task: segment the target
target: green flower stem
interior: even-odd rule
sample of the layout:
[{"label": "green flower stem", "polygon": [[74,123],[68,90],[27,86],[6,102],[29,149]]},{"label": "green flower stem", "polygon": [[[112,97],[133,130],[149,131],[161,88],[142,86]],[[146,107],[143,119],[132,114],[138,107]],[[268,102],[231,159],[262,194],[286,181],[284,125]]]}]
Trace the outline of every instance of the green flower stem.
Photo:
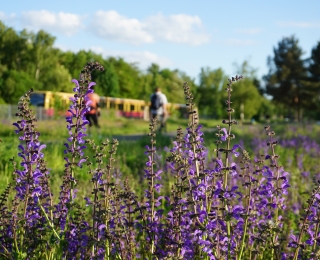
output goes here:
[{"label": "green flower stem", "polygon": [[[229,162],[228,158],[230,147],[231,126],[230,122],[228,125],[228,129],[227,134],[228,132],[227,140],[227,144],[225,158],[225,167],[228,168],[229,166]],[[230,243],[231,231],[231,225],[230,220],[227,220],[227,225],[228,245],[228,259],[230,259],[231,241]],[[229,122],[233,121],[232,120],[232,110],[230,104],[231,103],[230,100],[231,95],[230,91],[231,87],[231,82],[229,88],[228,93],[228,110]],[[224,181],[223,186],[225,191],[228,181],[228,177],[229,171],[227,170],[225,170]],[[228,211],[228,207],[225,199],[224,201],[224,206],[226,210],[227,213]]]},{"label": "green flower stem", "polygon": [[[154,219],[154,215],[155,207],[154,209],[155,204],[154,187],[154,152],[153,152],[151,154],[151,163],[152,161],[151,170],[151,191],[150,189],[151,195],[151,221],[152,223]],[[155,248],[154,250],[155,244],[154,246],[155,241],[155,237],[153,233],[152,235],[151,246],[151,254],[153,255]],[[154,150],[154,143],[152,139],[151,142],[151,147],[152,151],[155,151]]]},{"label": "green flower stem", "polygon": [[251,183],[250,181],[249,191],[249,195],[247,209],[245,220],[245,223],[244,230],[241,243],[241,247],[238,259],[240,260],[242,257],[243,252],[245,244],[245,242],[247,231],[248,224],[249,212],[250,203],[251,195],[251,191],[252,185],[251,187]]},{"label": "green flower stem", "polygon": [[39,201],[39,198],[38,200],[38,204],[40,207],[47,221],[53,232],[55,236],[58,240],[62,240],[61,239],[59,235],[55,229],[54,230],[54,226],[53,224],[50,220],[47,214],[42,206]]},{"label": "green flower stem", "polygon": [[[313,250],[311,251],[316,252],[317,241],[315,238],[313,245]],[[317,236],[319,228],[320,225],[319,220],[316,225],[315,233]],[[318,213],[318,220],[320,216],[320,213]]]}]

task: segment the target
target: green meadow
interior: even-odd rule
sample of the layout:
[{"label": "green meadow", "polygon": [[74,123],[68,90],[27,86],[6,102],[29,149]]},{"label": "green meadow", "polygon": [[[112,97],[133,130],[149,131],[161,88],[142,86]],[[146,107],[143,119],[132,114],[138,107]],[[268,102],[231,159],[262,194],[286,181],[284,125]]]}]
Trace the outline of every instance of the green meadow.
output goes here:
[{"label": "green meadow", "polygon": [[[280,142],[275,151],[280,155],[279,162],[290,175],[290,185],[295,188],[291,190],[293,203],[303,203],[305,198],[304,194],[308,193],[313,187],[313,183],[320,173],[317,162],[320,154],[319,141],[320,126],[314,123],[303,124],[270,123],[276,134],[275,139]],[[144,154],[146,145],[150,145],[149,128],[149,122],[139,119],[129,119],[116,116],[113,111],[103,111],[100,120],[101,129],[92,128],[88,136],[98,144],[107,139],[111,141],[116,138],[119,142],[116,155],[114,174],[118,174],[121,179],[128,179],[132,189],[142,196],[145,186],[143,178],[145,163],[148,157]],[[62,181],[64,166],[64,144],[68,136],[66,124],[63,118],[57,120],[37,121],[37,129],[41,134],[39,140],[47,146],[44,152],[46,161],[50,171],[51,186],[53,194],[57,194]],[[12,125],[13,122],[4,122],[0,130],[0,151],[1,155],[0,164],[0,194],[4,191],[5,187],[11,182],[13,169],[12,157],[19,164],[18,150],[19,140]],[[234,143],[239,143],[251,156],[252,161],[257,158],[257,154],[264,154],[267,147],[267,137],[264,130],[264,124],[258,123],[252,125],[248,123],[234,126],[232,131],[236,136]],[[166,159],[170,154],[170,150],[175,137],[177,128],[181,127],[184,131],[188,125],[188,120],[171,117],[167,123],[167,133],[156,135],[157,159],[161,167],[165,167]],[[216,132],[216,126],[221,124],[219,120],[200,119],[200,123],[203,127],[205,144],[208,151],[208,163],[212,157],[215,148]],[[83,198],[89,191],[90,176],[88,172],[88,167],[84,166],[75,176],[78,183],[78,197]],[[165,189],[169,192],[172,180],[169,171],[165,173],[164,184]],[[94,152],[86,148],[86,155],[90,157]]]}]

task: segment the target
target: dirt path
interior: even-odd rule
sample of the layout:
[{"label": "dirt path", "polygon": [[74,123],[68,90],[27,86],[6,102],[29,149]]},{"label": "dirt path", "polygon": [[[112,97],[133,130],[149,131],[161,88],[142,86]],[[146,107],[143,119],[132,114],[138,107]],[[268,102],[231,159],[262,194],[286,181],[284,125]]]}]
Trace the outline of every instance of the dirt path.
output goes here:
[{"label": "dirt path", "polygon": [[[133,135],[116,135],[112,136],[112,138],[117,139],[119,141],[136,141],[142,138],[148,136],[145,134],[137,134]],[[163,134],[164,136],[173,137],[173,139],[176,135],[175,131],[170,133],[165,133]]]}]

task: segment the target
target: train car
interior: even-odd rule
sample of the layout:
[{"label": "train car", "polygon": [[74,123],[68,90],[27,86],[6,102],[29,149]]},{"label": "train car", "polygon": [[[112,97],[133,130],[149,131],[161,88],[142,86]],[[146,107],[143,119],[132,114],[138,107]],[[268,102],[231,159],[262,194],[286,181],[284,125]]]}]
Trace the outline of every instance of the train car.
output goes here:
[{"label": "train car", "polygon": [[30,99],[30,103],[32,106],[43,107],[45,110],[46,116],[50,116],[49,117],[54,115],[54,109],[55,107],[58,111],[64,113],[61,111],[67,111],[68,107],[70,103],[70,97],[73,97],[73,93],[58,92],[46,91],[35,91],[31,93]]},{"label": "train car", "polygon": [[[123,98],[108,97],[100,96],[100,107],[103,109],[112,110],[116,111],[118,116],[129,118],[137,118],[147,120],[149,120],[150,106],[150,101],[147,101],[135,99]],[[70,104],[70,97],[73,97],[74,93],[57,92],[47,91],[35,91],[31,93],[30,101],[31,105],[41,107],[45,109],[46,116],[53,116],[55,110],[59,112],[60,115],[66,115],[66,111],[67,111]],[[167,107],[169,114],[174,114],[180,117],[188,117],[187,108],[185,104],[169,103],[168,102]]]},{"label": "train car", "polygon": [[31,105],[44,107],[46,109],[53,108],[55,104],[56,101],[57,103],[57,97],[58,97],[60,102],[62,102],[62,106],[63,105],[67,106],[70,102],[69,98],[74,96],[73,95],[75,94],[69,93],[60,92],[44,91],[35,91],[31,93],[30,100]]},{"label": "train car", "polygon": [[[101,97],[100,104],[101,108],[112,109],[118,112],[118,115],[128,118],[138,118],[146,120],[149,120],[150,116],[150,105],[151,105],[150,101],[147,101],[135,99],[121,98],[105,97]],[[185,104],[169,103],[168,102],[167,107],[169,114],[175,114],[179,117],[188,118],[187,106]]]},{"label": "train car", "polygon": [[123,116],[129,118],[137,118],[144,119],[145,115],[148,110],[147,104],[148,103],[143,100],[133,99],[124,98],[104,97],[100,97],[100,106],[101,108],[112,109],[116,111],[118,111],[118,115]]}]

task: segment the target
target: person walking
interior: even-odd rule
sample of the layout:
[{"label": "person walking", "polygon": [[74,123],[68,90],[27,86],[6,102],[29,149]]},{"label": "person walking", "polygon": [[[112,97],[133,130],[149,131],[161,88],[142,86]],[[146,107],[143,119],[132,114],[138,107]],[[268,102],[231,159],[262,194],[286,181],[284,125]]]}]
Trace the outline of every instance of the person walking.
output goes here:
[{"label": "person walking", "polygon": [[[98,122],[98,116],[100,116],[100,107],[99,102],[100,104],[100,99],[99,95],[93,92],[94,93],[88,93],[87,95],[88,99],[92,102],[89,104],[90,110],[85,115],[86,118],[89,122],[89,130],[93,125],[97,128],[100,128],[100,126]],[[94,86],[93,86],[90,88],[94,90]]]},{"label": "person walking", "polygon": [[156,87],[154,92],[150,97],[151,104],[150,108],[150,118],[153,119],[157,118],[157,123],[159,126],[158,130],[161,134],[162,129],[166,130],[166,122],[168,114],[167,109],[167,103],[168,103],[166,95],[162,93],[160,88]]}]

